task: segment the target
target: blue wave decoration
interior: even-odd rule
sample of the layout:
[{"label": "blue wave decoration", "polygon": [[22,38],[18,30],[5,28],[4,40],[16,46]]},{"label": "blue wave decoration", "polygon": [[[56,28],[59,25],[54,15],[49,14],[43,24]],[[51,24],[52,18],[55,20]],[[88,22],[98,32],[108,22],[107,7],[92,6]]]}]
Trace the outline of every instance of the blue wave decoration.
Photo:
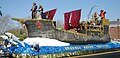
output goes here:
[{"label": "blue wave decoration", "polygon": [[39,47],[39,50],[37,51],[31,49],[31,46],[25,43],[25,47],[22,47],[20,43],[18,47],[17,46],[13,46],[9,48],[6,48],[5,51],[8,51],[10,53],[26,54],[30,54],[34,56],[36,55],[47,54],[53,54],[58,53],[69,52],[82,51],[86,51],[99,50],[112,49],[116,48],[120,48],[120,43],[118,42],[107,42],[109,43],[99,44],[92,44],[78,45],[72,45],[72,44],[68,46],[43,46]]}]

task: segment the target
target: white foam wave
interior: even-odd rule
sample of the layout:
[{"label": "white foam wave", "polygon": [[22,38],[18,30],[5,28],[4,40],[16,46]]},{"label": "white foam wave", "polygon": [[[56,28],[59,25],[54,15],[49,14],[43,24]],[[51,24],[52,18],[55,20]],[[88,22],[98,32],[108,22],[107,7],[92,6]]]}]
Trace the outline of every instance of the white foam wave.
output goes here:
[{"label": "white foam wave", "polygon": [[63,42],[62,42],[55,39],[43,38],[37,37],[33,37],[35,38],[27,38],[24,40],[22,41],[24,42],[30,44],[28,45],[33,45],[37,43],[38,44],[40,45],[38,46],[67,46],[71,44]]}]

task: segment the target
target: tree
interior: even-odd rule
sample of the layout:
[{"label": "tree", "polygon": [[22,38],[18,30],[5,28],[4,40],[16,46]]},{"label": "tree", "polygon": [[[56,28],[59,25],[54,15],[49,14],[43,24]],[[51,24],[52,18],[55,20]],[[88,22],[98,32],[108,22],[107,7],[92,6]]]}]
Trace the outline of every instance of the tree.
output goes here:
[{"label": "tree", "polygon": [[15,29],[23,29],[22,25],[20,25],[22,24],[14,20],[11,20],[10,16],[7,15],[5,16],[0,17],[0,34],[2,34],[8,30]]}]

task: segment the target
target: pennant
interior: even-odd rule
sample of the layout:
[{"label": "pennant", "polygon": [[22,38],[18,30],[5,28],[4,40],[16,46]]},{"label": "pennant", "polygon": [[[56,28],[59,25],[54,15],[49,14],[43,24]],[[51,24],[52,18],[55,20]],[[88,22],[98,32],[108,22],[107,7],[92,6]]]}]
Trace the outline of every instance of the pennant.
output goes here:
[{"label": "pennant", "polygon": [[69,30],[70,28],[69,21],[71,12],[66,12],[68,13],[64,13],[64,28],[65,30]]},{"label": "pennant", "polygon": [[72,11],[72,15],[70,23],[71,23],[72,28],[79,28],[80,27],[79,20],[80,22],[81,12],[81,8],[80,10],[76,10]]},{"label": "pennant", "polygon": [[48,20],[53,20],[53,18],[55,14],[57,9],[55,9],[45,12],[46,18],[50,19]]}]

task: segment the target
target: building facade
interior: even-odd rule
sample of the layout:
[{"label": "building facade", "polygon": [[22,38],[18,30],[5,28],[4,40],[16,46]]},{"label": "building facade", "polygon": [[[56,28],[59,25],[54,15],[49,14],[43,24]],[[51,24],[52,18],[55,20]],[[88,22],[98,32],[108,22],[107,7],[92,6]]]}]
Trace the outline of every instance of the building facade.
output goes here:
[{"label": "building facade", "polygon": [[120,19],[117,19],[117,21],[112,21],[110,22],[110,26],[109,31],[111,39],[116,39],[120,40]]}]

